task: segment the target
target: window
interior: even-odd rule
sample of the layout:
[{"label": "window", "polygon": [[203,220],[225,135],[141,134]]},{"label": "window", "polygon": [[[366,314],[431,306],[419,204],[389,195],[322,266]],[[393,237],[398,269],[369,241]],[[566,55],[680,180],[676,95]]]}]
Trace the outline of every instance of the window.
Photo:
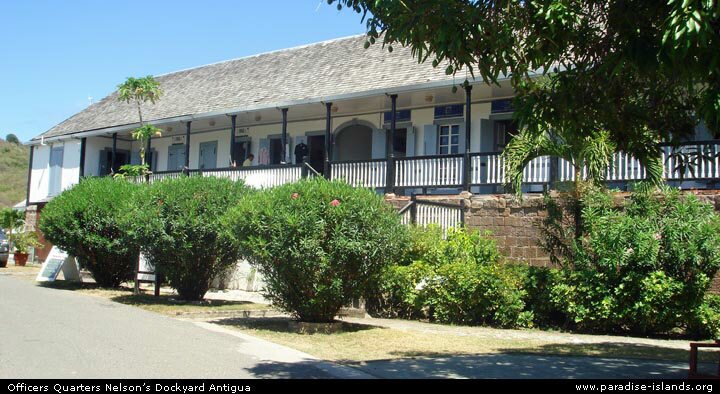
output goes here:
[{"label": "window", "polygon": [[455,124],[456,125],[444,125],[440,126],[439,131],[439,135],[438,150],[439,154],[459,154],[459,143],[460,139],[459,132],[459,125]]}]

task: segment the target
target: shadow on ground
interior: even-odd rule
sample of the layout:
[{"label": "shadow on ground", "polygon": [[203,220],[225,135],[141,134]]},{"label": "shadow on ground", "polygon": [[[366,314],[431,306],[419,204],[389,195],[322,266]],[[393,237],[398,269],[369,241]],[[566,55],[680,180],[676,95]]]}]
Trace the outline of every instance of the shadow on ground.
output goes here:
[{"label": "shadow on ground", "polygon": [[288,363],[282,362],[264,362],[247,370],[254,374],[257,378],[268,379],[327,379],[335,377],[327,373],[317,367],[318,362],[310,361],[305,361],[301,362]]},{"label": "shadow on ground", "polygon": [[[240,318],[226,318],[213,320],[214,325],[215,324],[243,329],[248,329],[263,330],[280,333],[297,333],[296,329],[290,327],[289,322],[293,321],[291,318],[281,316],[277,317]],[[333,335],[352,332],[382,328],[375,326],[345,322],[341,322],[343,327],[336,333],[308,334],[306,335]]]},{"label": "shadow on ground", "polygon": [[248,301],[236,301],[214,300],[207,299],[200,301],[187,301],[178,299],[177,296],[163,295],[156,297],[152,295],[144,294],[137,295],[133,294],[125,294],[127,295],[122,295],[111,297],[113,301],[129,305],[152,305],[175,306],[190,306],[200,308],[210,308],[250,305],[254,303]]},{"label": "shadow on ground", "polygon": [[432,354],[418,358],[405,358],[373,361],[357,364],[358,368],[370,374],[385,378],[490,378],[513,379],[561,379],[572,378],[576,379],[647,378],[687,378],[687,363],[676,361],[665,361],[634,359],[618,359],[595,357],[558,356],[508,353],[454,356]]},{"label": "shadow on ground", "polygon": [[205,309],[221,309],[225,308],[230,309],[254,304],[253,302],[247,301],[234,301],[207,299],[200,301],[188,301],[179,299],[177,295],[162,294],[157,297],[149,293],[133,294],[133,289],[129,287],[123,286],[116,288],[103,288],[94,283],[58,281],[56,282],[40,282],[39,285],[43,287],[71,291],[83,291],[89,294],[93,294],[100,295],[118,303],[135,306],[156,306],[161,307],[165,306],[169,309],[186,306],[198,311]]}]

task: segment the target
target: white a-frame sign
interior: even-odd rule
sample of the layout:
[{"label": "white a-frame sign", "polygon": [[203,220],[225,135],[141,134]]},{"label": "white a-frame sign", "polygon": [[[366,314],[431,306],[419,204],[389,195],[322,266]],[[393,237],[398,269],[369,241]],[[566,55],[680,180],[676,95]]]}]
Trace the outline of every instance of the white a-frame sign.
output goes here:
[{"label": "white a-frame sign", "polygon": [[82,281],[76,260],[75,258],[69,255],[55,246],[53,246],[50,253],[42,265],[41,269],[36,278],[36,281],[43,282],[51,282],[55,281],[61,270],[65,281]]}]

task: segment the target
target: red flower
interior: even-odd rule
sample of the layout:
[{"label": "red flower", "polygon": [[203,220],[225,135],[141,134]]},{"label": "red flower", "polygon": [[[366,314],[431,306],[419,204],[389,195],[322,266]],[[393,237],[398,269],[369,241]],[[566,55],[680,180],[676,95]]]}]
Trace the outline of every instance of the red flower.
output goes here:
[{"label": "red flower", "polygon": [[340,205],[340,201],[336,199],[335,199],[331,201],[330,204],[331,205],[335,207],[339,205]]},{"label": "red flower", "polygon": [[299,198],[299,194],[297,193],[293,193],[291,196],[292,199],[296,199]]}]

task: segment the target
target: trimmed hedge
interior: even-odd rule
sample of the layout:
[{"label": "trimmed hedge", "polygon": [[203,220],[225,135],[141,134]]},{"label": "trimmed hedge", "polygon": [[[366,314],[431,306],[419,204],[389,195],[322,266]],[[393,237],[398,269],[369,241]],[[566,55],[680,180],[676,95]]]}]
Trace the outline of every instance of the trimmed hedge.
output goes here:
[{"label": "trimmed hedge", "polygon": [[103,287],[117,287],[123,282],[132,279],[138,258],[138,249],[124,222],[126,217],[133,209],[140,186],[124,181],[105,177],[83,179],[80,183],[65,191],[50,201],[43,209],[39,226],[46,239],[71,255],[76,256],[82,266],[90,271],[98,284]]},{"label": "trimmed hedge", "polygon": [[223,229],[220,224],[220,218],[245,195],[253,192],[242,183],[214,177],[191,176],[165,180],[145,186],[140,197],[141,202],[125,224],[132,229],[133,236],[156,268],[157,273],[162,274],[183,299],[192,300],[201,300],[209,288],[214,277],[234,264],[237,256],[236,251],[226,244],[222,243],[219,235]]},{"label": "trimmed hedge", "polygon": [[331,322],[342,306],[361,296],[368,287],[377,280],[384,267],[395,262],[402,253],[406,230],[395,211],[371,190],[355,188],[343,182],[313,178],[281,186],[248,196],[228,214],[224,221],[228,239],[261,273],[266,284],[265,293],[274,305],[292,314],[301,321],[318,322]]}]

